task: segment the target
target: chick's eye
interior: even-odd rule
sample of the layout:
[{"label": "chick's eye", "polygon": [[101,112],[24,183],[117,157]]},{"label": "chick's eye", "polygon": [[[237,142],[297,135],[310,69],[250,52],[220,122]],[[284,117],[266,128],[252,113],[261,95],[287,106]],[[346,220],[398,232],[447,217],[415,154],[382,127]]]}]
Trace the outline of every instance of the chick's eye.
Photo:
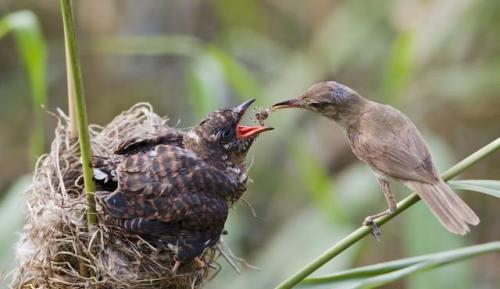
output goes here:
[{"label": "chick's eye", "polygon": [[219,142],[223,143],[227,143],[230,142],[233,137],[234,134],[234,130],[230,129],[224,129],[220,131],[219,130],[218,137]]}]

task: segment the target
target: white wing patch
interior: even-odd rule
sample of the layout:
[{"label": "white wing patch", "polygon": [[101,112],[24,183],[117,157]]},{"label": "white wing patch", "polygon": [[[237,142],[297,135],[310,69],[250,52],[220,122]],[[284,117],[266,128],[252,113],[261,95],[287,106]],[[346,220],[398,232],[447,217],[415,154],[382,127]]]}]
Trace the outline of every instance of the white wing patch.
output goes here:
[{"label": "white wing patch", "polygon": [[93,169],[94,177],[97,180],[104,181],[104,183],[108,182],[109,180],[108,174],[107,174],[99,169],[100,168],[95,168]]}]

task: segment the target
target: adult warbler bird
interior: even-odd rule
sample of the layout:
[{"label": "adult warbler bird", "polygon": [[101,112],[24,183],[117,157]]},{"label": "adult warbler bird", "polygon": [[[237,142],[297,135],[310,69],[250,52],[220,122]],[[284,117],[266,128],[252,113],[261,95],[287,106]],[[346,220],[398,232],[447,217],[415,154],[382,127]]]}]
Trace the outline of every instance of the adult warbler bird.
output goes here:
[{"label": "adult warbler bird", "polygon": [[388,209],[380,213],[365,218],[364,225],[374,225],[374,219],[393,213],[396,209],[396,202],[390,188],[390,180],[400,181],[416,192],[431,211],[448,231],[462,236],[469,231],[469,225],[477,225],[480,221],[476,215],[440,177],[437,172],[426,144],[413,122],[404,114],[391,106],[382,104],[366,99],[349,87],[333,81],[328,81],[315,84],[295,98],[272,105],[273,110],[288,108],[300,108],[319,113],[336,122],[345,130],[352,151],[358,158],[367,163],[375,174],[383,192],[388,205]]}]

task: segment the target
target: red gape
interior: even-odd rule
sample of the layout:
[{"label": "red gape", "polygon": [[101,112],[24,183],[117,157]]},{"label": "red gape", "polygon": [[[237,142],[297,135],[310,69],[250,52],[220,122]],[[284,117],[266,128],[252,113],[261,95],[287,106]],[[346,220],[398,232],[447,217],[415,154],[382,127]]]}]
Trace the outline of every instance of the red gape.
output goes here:
[{"label": "red gape", "polygon": [[268,127],[257,125],[259,126],[245,126],[237,124],[237,136],[239,139],[243,139],[247,138],[264,131],[270,130],[273,129]]}]

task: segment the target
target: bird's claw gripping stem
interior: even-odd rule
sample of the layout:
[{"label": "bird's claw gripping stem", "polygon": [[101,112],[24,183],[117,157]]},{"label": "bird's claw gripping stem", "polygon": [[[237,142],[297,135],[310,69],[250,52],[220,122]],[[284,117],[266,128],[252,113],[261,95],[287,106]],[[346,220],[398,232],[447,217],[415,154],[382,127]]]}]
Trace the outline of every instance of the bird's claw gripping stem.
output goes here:
[{"label": "bird's claw gripping stem", "polygon": [[390,204],[388,209],[382,212],[366,217],[364,221],[363,220],[363,225],[371,227],[372,233],[372,235],[377,239],[375,240],[380,241],[380,237],[381,233],[379,226],[376,224],[374,220],[391,214],[395,212],[396,210],[396,206]]},{"label": "bird's claw gripping stem", "polygon": [[376,240],[380,242],[381,231],[379,227],[376,223],[372,217],[366,217],[364,221],[363,220],[363,225],[371,228],[371,233],[374,237]]}]

